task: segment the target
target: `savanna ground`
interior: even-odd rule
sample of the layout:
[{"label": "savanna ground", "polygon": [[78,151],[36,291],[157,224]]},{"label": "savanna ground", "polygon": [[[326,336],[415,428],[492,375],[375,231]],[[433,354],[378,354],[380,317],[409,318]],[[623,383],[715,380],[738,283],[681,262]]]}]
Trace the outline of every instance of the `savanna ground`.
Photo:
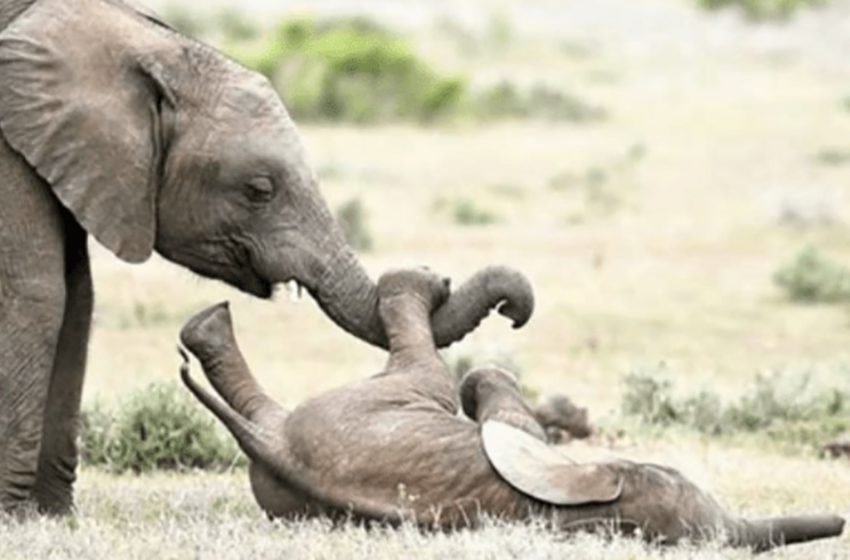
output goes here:
[{"label": "savanna ground", "polygon": [[[760,371],[810,371],[818,383],[841,387],[850,384],[850,318],[844,305],[798,305],[787,300],[771,279],[776,268],[810,244],[850,264],[850,74],[850,3],[841,0],[783,23],[747,23],[734,12],[703,13],[686,0],[508,0],[358,2],[361,11],[406,33],[435,66],[484,81],[506,76],[521,82],[546,81],[605,109],[606,119],[584,124],[523,120],[415,125],[300,125],[331,206],[356,198],[364,205],[375,248],[361,256],[373,276],[390,267],[426,264],[460,281],[482,266],[503,262],[526,272],[536,289],[538,308],[530,325],[518,332],[494,318],[449,352],[483,361],[510,357],[527,385],[542,393],[562,391],[587,407],[602,426],[618,415],[625,373],[662,367],[688,392],[708,388],[724,396],[742,393]],[[279,524],[266,521],[252,502],[245,471],[114,476],[90,467],[81,471],[76,518],[0,524],[0,558],[228,558],[265,556],[295,558],[375,557],[472,558],[747,558],[750,553],[709,547],[656,550],[633,541],[581,537],[564,540],[537,527],[491,525],[478,532],[430,536],[414,531],[330,530],[324,523]],[[384,356],[336,329],[311,302],[256,301],[158,260],[139,267],[128,266],[94,247],[98,303],[85,400],[112,399],[156,380],[176,380],[178,361],[174,348],[181,323],[193,312],[223,299],[232,300],[238,335],[251,365],[271,394],[287,404],[381,369]],[[815,448],[789,451],[762,439],[713,438],[682,429],[650,434],[636,428],[619,440],[613,453],[671,464],[714,492],[731,509],[754,515],[806,512],[850,513],[850,463],[820,459]],[[776,558],[850,558],[850,535],[840,539],[771,553]],[[459,204],[491,217],[488,224],[463,224],[456,214]],[[308,4],[312,14],[354,9],[344,3],[325,0]],[[300,13],[291,3],[255,2],[260,13]]]}]

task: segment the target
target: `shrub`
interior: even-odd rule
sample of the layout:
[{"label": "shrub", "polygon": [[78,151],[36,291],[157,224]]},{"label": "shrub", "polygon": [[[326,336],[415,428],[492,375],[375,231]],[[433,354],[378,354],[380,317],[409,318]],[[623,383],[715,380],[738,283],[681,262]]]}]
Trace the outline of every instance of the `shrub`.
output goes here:
[{"label": "shrub", "polygon": [[740,8],[748,18],[759,20],[766,19],[786,19],[800,9],[818,6],[824,4],[827,0],[697,0],[703,8],[712,9],[724,8],[728,6]]},{"label": "shrub", "polygon": [[486,209],[480,207],[473,201],[466,198],[454,200],[451,207],[451,212],[454,223],[465,226],[486,225],[492,224],[498,222],[498,217],[492,212]]},{"label": "shrub", "polygon": [[279,89],[293,115],[298,119],[337,120],[371,123],[397,118],[428,122],[456,111],[465,92],[465,83],[461,78],[441,75],[417,56],[407,40],[364,18],[342,18],[319,21],[302,18],[284,20],[265,40],[233,48],[231,54],[245,64],[267,75]]},{"label": "shrub", "polygon": [[605,117],[605,111],[584,101],[578,97],[543,84],[536,84],[528,90],[521,90],[511,82],[504,80],[481,91],[470,100],[473,114],[480,119],[487,120],[499,118],[535,118],[553,121],[587,122],[600,120]]},{"label": "shrub", "polygon": [[652,425],[660,425],[665,426],[676,422],[679,418],[679,412],[671,397],[672,384],[669,380],[641,373],[631,373],[624,378],[626,389],[622,398],[621,408],[623,413],[628,416],[637,416],[645,423]]},{"label": "shrub", "polygon": [[736,399],[726,403],[714,392],[707,390],[688,396],[675,396],[673,384],[666,374],[657,372],[636,372],[625,377],[626,387],[620,408],[625,416],[638,418],[643,425],[667,427],[676,425],[711,435],[730,435],[744,433],[757,433],[776,441],[799,447],[814,448],[850,428],[850,385],[839,387],[814,386],[809,374],[787,374],[757,375],[750,388]]},{"label": "shrub", "polygon": [[116,473],[133,472],[140,473],[160,469],[178,470],[194,468],[209,469],[225,469],[233,465],[241,456],[234,442],[206,411],[201,407],[176,383],[157,383],[133,393],[110,409],[100,403],[84,408],[82,415],[81,436],[82,457],[84,464],[105,467]]},{"label": "shrub", "polygon": [[824,256],[814,247],[807,247],[801,251],[788,263],[775,272],[773,279],[777,286],[784,290],[791,301],[809,303],[833,303],[850,301],[850,269]]},{"label": "shrub", "polygon": [[373,245],[373,239],[368,227],[367,220],[368,216],[360,200],[361,199],[355,198],[343,204],[337,211],[337,219],[349,244],[356,249],[362,251],[368,251],[372,249]]},{"label": "shrub", "polygon": [[850,164],[850,149],[834,148],[822,148],[815,156],[815,157],[819,164],[830,166],[838,166],[848,164]]},{"label": "shrub", "polygon": [[[410,40],[363,16],[316,19],[309,17],[289,17],[270,28],[262,29],[236,9],[227,8],[203,17],[173,2],[164,9],[165,19],[177,29],[216,45],[236,60],[268,77],[284,99],[290,112],[297,120],[343,121],[367,124],[396,120],[427,122],[457,117],[492,118],[539,118],[562,121],[591,121],[604,117],[604,111],[568,93],[540,84],[522,91],[506,81],[478,93],[469,93],[465,78],[438,71],[416,53]],[[509,20],[497,12],[491,17],[485,39],[479,40],[449,20],[442,21],[440,28],[459,40],[467,53],[486,43],[491,49],[502,50],[511,44],[513,34]]]}]

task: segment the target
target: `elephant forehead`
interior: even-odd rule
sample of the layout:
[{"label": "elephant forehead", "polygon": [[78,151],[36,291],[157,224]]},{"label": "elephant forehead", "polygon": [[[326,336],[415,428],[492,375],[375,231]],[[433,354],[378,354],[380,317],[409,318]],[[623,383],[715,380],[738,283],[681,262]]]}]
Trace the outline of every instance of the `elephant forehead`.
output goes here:
[{"label": "elephant forehead", "polygon": [[229,69],[237,74],[225,82],[220,91],[217,113],[221,116],[227,116],[253,119],[250,123],[241,123],[246,127],[261,126],[274,127],[282,127],[286,129],[294,129],[294,124],[278,94],[263,75],[237,67]]}]

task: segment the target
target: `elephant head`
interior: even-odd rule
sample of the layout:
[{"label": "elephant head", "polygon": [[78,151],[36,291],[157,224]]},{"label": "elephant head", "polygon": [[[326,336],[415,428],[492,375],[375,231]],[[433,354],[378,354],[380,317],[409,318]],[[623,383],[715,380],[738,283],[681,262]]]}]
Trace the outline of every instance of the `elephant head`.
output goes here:
[{"label": "elephant head", "polygon": [[[334,322],[361,339],[386,348],[386,337],[378,316],[376,288],[349,247],[321,195],[294,123],[268,81],[205,45],[177,33],[155,17],[115,0],[38,0],[0,34],[0,129],[8,142],[32,166],[81,225],[102,244],[126,262],[144,262],[153,251],[204,276],[219,279],[255,296],[270,298],[274,284],[294,280],[306,288]],[[483,271],[477,290],[455,293],[435,316],[435,339],[443,347],[464,336],[496,305],[519,326],[529,318],[534,304],[529,285],[511,270],[499,268]]]}]

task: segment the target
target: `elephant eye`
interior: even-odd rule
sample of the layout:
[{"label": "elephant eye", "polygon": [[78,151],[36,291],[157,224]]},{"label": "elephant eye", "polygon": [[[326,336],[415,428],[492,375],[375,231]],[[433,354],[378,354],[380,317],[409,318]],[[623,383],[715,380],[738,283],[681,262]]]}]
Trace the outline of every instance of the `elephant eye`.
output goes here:
[{"label": "elephant eye", "polygon": [[273,198],[275,191],[274,185],[268,177],[257,177],[246,183],[245,188],[245,192],[248,199],[254,203],[267,203]]}]

